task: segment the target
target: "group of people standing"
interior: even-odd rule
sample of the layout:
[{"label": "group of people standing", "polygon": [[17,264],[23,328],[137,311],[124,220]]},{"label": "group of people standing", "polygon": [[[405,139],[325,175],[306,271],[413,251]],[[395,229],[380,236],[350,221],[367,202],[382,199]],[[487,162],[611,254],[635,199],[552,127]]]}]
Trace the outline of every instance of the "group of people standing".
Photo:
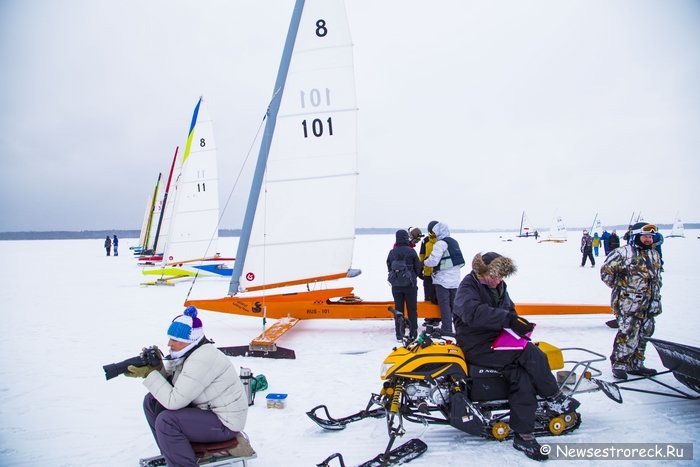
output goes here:
[{"label": "group of people standing", "polygon": [[[452,311],[456,292],[460,282],[460,269],[466,264],[458,242],[451,237],[448,225],[437,221],[431,221],[428,225],[428,235],[424,236],[419,228],[400,229],[396,233],[396,243],[389,253],[386,260],[396,310],[401,313],[406,309],[409,329],[409,337],[414,339],[417,335],[417,279],[422,278],[425,300],[438,305],[440,310],[440,324],[442,331],[452,333]],[[392,281],[392,271],[397,267],[397,261],[405,263],[412,280],[409,285]],[[404,337],[398,320],[396,326],[396,338],[401,341]],[[416,253],[415,248],[420,241],[420,254]]]},{"label": "group of people standing", "polygon": [[[513,446],[535,461],[547,459],[534,435],[535,414],[538,409],[538,396],[544,399],[547,410],[557,413],[570,413],[578,407],[578,401],[562,393],[551,371],[546,355],[530,341],[520,350],[494,350],[492,344],[503,329],[508,328],[520,336],[527,337],[535,325],[517,314],[514,303],[509,296],[505,279],[518,270],[511,259],[494,252],[477,253],[472,260],[472,271],[460,281],[460,269],[465,263],[459,244],[450,235],[447,225],[433,220],[428,226],[428,234],[424,238],[419,229],[400,230],[396,232],[396,244],[387,257],[387,267],[391,272],[394,259],[405,258],[414,276],[413,284],[405,287],[392,287],[396,310],[403,313],[404,305],[408,312],[409,338],[417,336],[417,278],[422,278],[426,301],[439,304],[441,329],[450,334],[454,323],[456,341],[470,363],[500,369],[510,384],[509,404],[511,411],[509,424],[515,433]],[[644,366],[645,338],[653,335],[655,318],[662,312],[660,298],[662,264],[660,252],[655,247],[655,236],[660,235],[655,225],[641,222],[630,226],[627,245],[620,248],[617,233],[604,231],[598,241],[585,230],[581,245],[583,267],[587,258],[595,265],[592,250],[603,245],[606,256],[600,272],[601,280],[612,289],[611,304],[618,330],[610,358],[613,377],[624,380],[630,375],[652,376],[657,370]],[[397,339],[404,338],[397,325]],[[420,241],[419,254],[414,249]]]},{"label": "group of people standing", "polygon": [[113,250],[114,256],[118,256],[118,248],[119,240],[116,234],[114,234],[112,240],[109,235],[107,235],[104,242],[104,246],[106,251],[106,256],[110,256],[111,251]]},{"label": "group of people standing", "polygon": [[594,257],[598,257],[600,247],[602,244],[606,256],[612,251],[620,246],[620,239],[615,230],[610,233],[605,229],[600,237],[596,231],[592,237],[587,230],[584,230],[581,242],[580,250],[582,254],[581,267],[585,266],[588,259],[591,263],[591,267],[595,267],[595,261]]}]

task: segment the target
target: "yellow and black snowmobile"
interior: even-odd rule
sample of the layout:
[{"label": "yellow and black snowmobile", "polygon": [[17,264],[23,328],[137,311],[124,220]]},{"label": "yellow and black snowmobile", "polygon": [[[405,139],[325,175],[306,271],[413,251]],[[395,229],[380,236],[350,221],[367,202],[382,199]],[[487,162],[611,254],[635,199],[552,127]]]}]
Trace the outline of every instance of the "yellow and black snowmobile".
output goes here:
[{"label": "yellow and black snowmobile", "polygon": [[[386,417],[389,439],[387,450],[361,466],[382,466],[405,462],[418,456],[428,448],[421,439],[413,439],[392,450],[395,439],[404,435],[403,420],[423,424],[450,425],[469,434],[502,441],[512,436],[509,424],[510,409],[508,401],[509,389],[507,381],[500,370],[467,364],[462,349],[439,329],[427,325],[425,330],[414,341],[404,341],[403,345],[395,347],[384,360],[381,370],[382,387],[378,394],[372,394],[365,410],[342,418],[332,418],[326,405],[318,405],[306,413],[320,427],[329,430],[342,430],[349,423],[367,418]],[[574,393],[584,391],[580,387],[581,381],[601,374],[591,363],[607,360],[605,356],[586,349],[576,348],[560,349],[545,342],[537,342],[538,347],[545,352],[552,370],[562,370],[566,363],[574,364],[570,370],[557,372],[557,377],[562,390],[570,397]],[[537,402],[535,435],[561,435],[577,429],[582,421],[579,412],[559,413],[553,412],[544,399]],[[592,357],[576,362],[565,362],[562,351],[581,351]],[[328,466],[332,459],[337,458],[343,467],[342,455],[336,452],[318,466]]]}]

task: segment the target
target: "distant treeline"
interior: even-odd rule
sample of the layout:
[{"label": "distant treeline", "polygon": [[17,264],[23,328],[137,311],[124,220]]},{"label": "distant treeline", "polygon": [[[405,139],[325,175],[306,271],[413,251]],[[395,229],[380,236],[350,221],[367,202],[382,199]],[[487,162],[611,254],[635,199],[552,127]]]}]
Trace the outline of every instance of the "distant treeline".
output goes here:
[{"label": "distant treeline", "polygon": [[[0,232],[0,240],[48,240],[71,239],[104,239],[107,235],[112,236],[116,234],[119,238],[138,238],[140,234],[140,230],[85,230],[83,231],[31,231],[9,232]],[[398,228],[394,227],[392,228],[356,228],[356,234],[361,235],[366,235],[393,234]],[[450,229],[455,233],[492,232],[517,232],[517,229],[499,229],[481,230],[459,229]],[[220,229],[219,232],[220,237],[236,237],[240,235],[240,229]],[[685,229],[700,229],[700,223],[685,223]],[[626,231],[627,226],[620,225],[616,226],[606,227],[610,230],[616,230],[620,232]],[[670,230],[672,226],[671,224],[656,224],[661,230]],[[536,229],[542,234],[547,232],[548,228]],[[571,228],[566,230],[581,230],[589,227],[579,227],[577,228]]]}]

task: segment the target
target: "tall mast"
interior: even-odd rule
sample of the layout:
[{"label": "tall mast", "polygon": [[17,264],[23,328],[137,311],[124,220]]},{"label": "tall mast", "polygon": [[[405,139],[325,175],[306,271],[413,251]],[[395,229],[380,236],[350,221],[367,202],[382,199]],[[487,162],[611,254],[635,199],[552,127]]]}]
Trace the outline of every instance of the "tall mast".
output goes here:
[{"label": "tall mast", "polygon": [[521,216],[521,220],[519,236],[522,236],[522,231],[524,219],[524,211],[523,211]]}]

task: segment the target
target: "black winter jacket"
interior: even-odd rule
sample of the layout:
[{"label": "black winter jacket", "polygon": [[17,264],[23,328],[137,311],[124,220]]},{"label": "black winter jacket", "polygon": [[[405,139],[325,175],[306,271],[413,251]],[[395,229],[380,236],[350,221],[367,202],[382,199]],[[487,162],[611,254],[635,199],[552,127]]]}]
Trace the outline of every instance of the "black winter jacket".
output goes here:
[{"label": "black winter jacket", "polygon": [[396,243],[393,249],[389,251],[386,261],[387,267],[387,271],[391,271],[391,265],[394,260],[404,260],[409,269],[413,275],[413,282],[415,285],[417,281],[417,277],[422,272],[422,265],[414,248],[409,246],[409,241],[408,232],[404,231],[398,231],[396,235]]},{"label": "black winter jacket", "polygon": [[490,352],[492,344],[503,328],[508,327],[510,319],[515,313],[515,307],[507,292],[507,286],[505,281],[498,285],[499,299],[495,298],[488,287],[480,283],[474,271],[462,280],[456,293],[453,310],[453,317],[458,345],[467,353],[472,352],[477,353]]}]

